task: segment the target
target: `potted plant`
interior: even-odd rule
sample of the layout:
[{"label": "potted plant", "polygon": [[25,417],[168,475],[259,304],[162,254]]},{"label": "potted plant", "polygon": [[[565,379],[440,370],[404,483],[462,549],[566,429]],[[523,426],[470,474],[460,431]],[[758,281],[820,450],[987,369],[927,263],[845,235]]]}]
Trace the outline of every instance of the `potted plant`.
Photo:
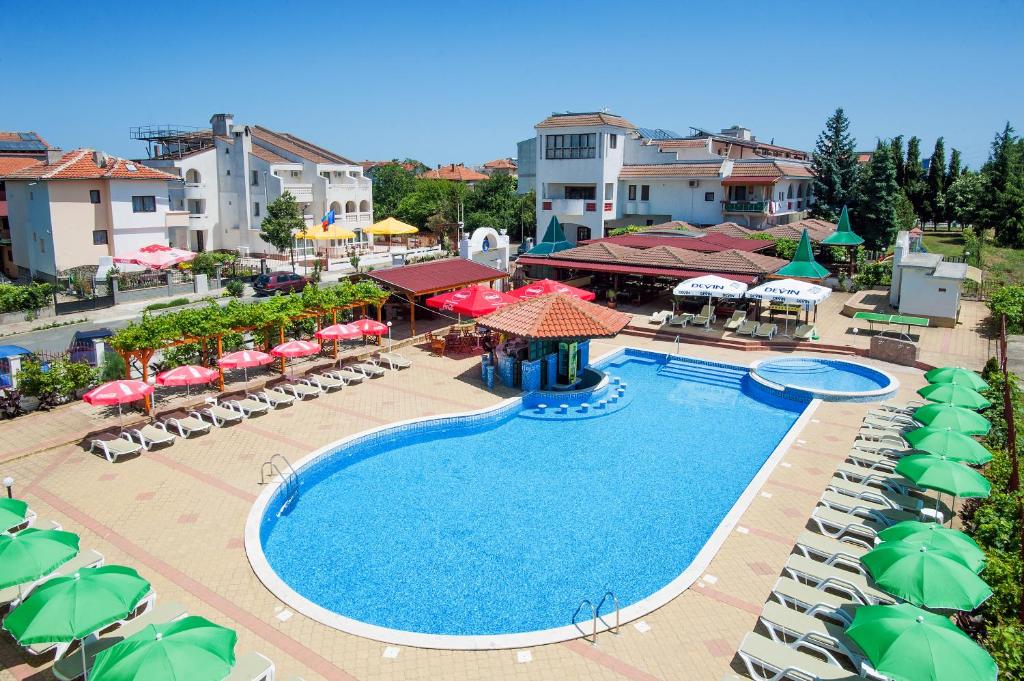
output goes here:
[{"label": "potted plant", "polygon": [[606,291],[607,305],[610,308],[616,308],[616,304],[617,292],[613,289],[609,289]]}]

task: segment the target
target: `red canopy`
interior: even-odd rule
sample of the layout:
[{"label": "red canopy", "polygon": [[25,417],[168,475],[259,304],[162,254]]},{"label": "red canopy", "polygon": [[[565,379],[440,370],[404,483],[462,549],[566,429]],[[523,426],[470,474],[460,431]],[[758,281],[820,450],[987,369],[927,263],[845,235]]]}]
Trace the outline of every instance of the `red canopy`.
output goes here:
[{"label": "red canopy", "polygon": [[474,285],[463,289],[426,298],[426,304],[430,307],[469,316],[477,316],[491,313],[503,306],[518,302],[518,299],[510,295],[490,288],[484,285]]},{"label": "red canopy", "polygon": [[336,324],[327,327],[315,333],[315,337],[322,340],[332,340],[353,339],[362,336],[362,332],[351,324]]},{"label": "red canopy", "polygon": [[195,365],[183,365],[157,374],[156,379],[157,384],[165,386],[176,386],[202,384],[211,382],[219,377],[220,373],[216,370],[201,366]]},{"label": "red canopy", "polygon": [[116,380],[101,385],[84,394],[83,400],[90,404],[99,406],[118,405],[143,399],[148,395],[152,394],[154,390],[153,386],[138,380]]},{"label": "red canopy", "polygon": [[271,354],[276,357],[300,357],[312,355],[318,353],[321,349],[319,344],[313,342],[301,340],[295,340],[286,342],[274,347],[271,351]]},{"label": "red canopy", "polygon": [[521,299],[530,298],[551,293],[561,293],[573,296],[585,301],[593,301],[597,295],[594,292],[574,287],[549,279],[542,279],[521,287],[510,292],[511,295]]},{"label": "red canopy", "polygon": [[184,262],[188,262],[196,258],[196,253],[159,244],[152,244],[130,252],[121,254],[114,257],[114,262],[119,263],[135,264],[151,269],[160,270]]},{"label": "red canopy", "polygon": [[260,366],[267,364],[273,361],[273,357],[269,354],[258,351],[250,351],[247,350],[230,353],[225,355],[218,360],[218,364],[222,367],[228,369],[244,368]]},{"label": "red canopy", "polygon": [[388,333],[388,328],[385,324],[369,319],[364,318],[347,325],[357,329],[363,335],[368,335],[381,336]]}]

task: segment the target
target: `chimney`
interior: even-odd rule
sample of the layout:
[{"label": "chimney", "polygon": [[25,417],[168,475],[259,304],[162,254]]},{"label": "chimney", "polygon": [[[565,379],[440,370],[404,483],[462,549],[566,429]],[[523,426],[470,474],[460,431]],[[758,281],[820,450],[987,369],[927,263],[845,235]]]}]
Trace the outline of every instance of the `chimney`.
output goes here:
[{"label": "chimney", "polygon": [[451,165],[451,171],[454,171],[455,169],[455,165],[453,162]]},{"label": "chimney", "polygon": [[45,162],[48,164],[53,164],[58,162],[62,157],[64,153],[62,149],[58,148],[49,148],[46,152],[46,157]]},{"label": "chimney", "polygon": [[233,123],[233,114],[229,113],[219,113],[213,115],[210,120],[213,135],[218,136],[228,136]]},{"label": "chimney", "polygon": [[107,156],[104,152],[100,151],[93,151],[93,160],[96,166],[100,168],[105,168],[107,160]]}]

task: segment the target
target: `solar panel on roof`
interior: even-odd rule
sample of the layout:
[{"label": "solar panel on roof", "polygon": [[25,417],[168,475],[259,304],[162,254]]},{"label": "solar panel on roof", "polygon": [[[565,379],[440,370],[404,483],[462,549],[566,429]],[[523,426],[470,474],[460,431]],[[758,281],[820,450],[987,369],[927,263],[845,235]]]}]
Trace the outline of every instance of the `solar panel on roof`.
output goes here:
[{"label": "solar panel on roof", "polygon": [[655,140],[676,139],[682,137],[677,133],[670,130],[659,128],[637,128],[637,130],[643,138]]},{"label": "solar panel on roof", "polygon": [[0,151],[44,151],[48,148],[40,141],[12,141],[4,140],[0,142]]},{"label": "solar panel on roof", "polygon": [[34,133],[30,133],[22,132],[18,133],[21,140],[26,141],[38,141],[38,136]]}]

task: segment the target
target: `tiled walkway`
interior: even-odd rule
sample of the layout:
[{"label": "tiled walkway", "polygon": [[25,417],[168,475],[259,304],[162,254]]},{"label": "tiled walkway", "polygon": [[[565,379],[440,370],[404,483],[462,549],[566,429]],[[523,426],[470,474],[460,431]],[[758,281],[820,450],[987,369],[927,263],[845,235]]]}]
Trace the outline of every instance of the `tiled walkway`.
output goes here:
[{"label": "tiled walkway", "polygon": [[[415,367],[189,441],[180,441],[171,448],[112,465],[72,444],[47,449],[47,442],[60,438],[60,409],[48,427],[30,432],[17,422],[0,423],[0,462],[12,451],[39,450],[0,464],[0,474],[16,477],[15,494],[29,500],[42,518],[53,518],[82,536],[82,545],[102,551],[108,562],[132,565],[151,581],[161,598],[184,602],[190,611],[238,630],[238,652],[258,650],[277,662],[278,678],[386,680],[412,679],[718,679],[727,670],[743,634],[749,631],[830,473],[846,452],[867,405],[822,403],[752,503],[700,581],[668,605],[636,622],[625,624],[618,635],[602,634],[596,646],[577,641],[533,648],[530,662],[519,662],[515,651],[459,652],[401,648],[396,657],[384,657],[386,645],[338,632],[299,615],[282,616],[282,604],[254,577],[242,546],[243,525],[257,493],[259,464],[276,451],[293,460],[340,437],[395,420],[479,408],[510,396],[510,391],[487,392],[479,383],[476,359],[437,358],[415,349],[406,349]],[[27,660],[8,639],[0,642],[0,679],[49,678],[48,663]],[[670,342],[621,336],[613,341],[594,341],[594,356],[626,344],[670,352]],[[766,355],[692,346],[688,354],[746,364]],[[904,399],[924,382],[918,371],[885,365],[901,382]]]}]

